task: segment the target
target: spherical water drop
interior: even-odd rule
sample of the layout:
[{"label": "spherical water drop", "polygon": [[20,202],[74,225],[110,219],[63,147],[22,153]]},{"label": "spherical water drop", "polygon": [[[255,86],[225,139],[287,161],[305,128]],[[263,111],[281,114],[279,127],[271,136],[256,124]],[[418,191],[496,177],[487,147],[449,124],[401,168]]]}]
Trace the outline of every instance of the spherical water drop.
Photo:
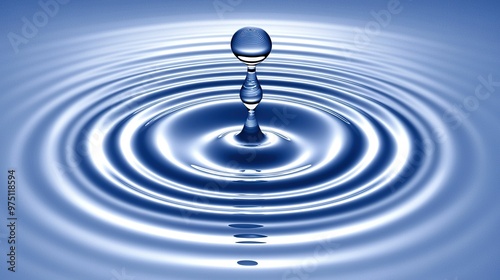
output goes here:
[{"label": "spherical water drop", "polygon": [[235,56],[243,62],[250,66],[252,65],[256,65],[266,59],[270,52],[272,48],[272,44],[270,36],[262,29],[255,27],[244,27],[236,32],[233,36],[231,42],[231,49]]}]

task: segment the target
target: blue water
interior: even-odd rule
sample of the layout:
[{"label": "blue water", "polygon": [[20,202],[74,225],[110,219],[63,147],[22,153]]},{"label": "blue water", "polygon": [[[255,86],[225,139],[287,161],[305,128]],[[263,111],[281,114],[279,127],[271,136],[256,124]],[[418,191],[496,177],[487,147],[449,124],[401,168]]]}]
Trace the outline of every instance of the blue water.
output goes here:
[{"label": "blue water", "polygon": [[[17,273],[7,272],[7,237],[4,225],[0,231],[0,279],[469,279],[499,279],[500,215],[499,197],[500,133],[500,40],[497,2],[432,1],[402,1],[396,6],[389,1],[288,1],[284,3],[259,1],[145,1],[76,1],[52,6],[45,25],[35,14],[46,9],[33,0],[3,3],[1,87],[1,170],[15,168],[18,176]],[[272,38],[272,51],[256,68],[263,96],[251,116],[239,95],[247,73],[247,66],[235,57],[230,47],[233,34],[245,25],[263,28]],[[236,135],[256,122],[265,136],[255,145],[242,144]],[[6,189],[1,189],[0,214],[2,224],[7,221]],[[36,30],[24,26],[23,18],[40,23]]]}]

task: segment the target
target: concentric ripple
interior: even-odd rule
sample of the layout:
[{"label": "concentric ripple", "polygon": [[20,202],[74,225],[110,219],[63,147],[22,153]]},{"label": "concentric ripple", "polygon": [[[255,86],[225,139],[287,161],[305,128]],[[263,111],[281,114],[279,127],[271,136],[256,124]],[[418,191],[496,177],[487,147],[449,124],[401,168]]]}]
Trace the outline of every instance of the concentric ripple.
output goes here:
[{"label": "concentric ripple", "polygon": [[[126,30],[112,30],[98,34],[65,39],[57,50],[39,50],[48,61],[57,51],[58,59],[33,67],[32,73],[47,73],[23,93],[37,88],[41,91],[16,111],[19,115],[31,111],[31,117],[17,138],[23,141],[15,152],[23,155],[19,164],[32,174],[29,197],[36,211],[69,230],[56,236],[79,249],[75,235],[93,239],[92,250],[108,243],[108,251],[95,254],[100,259],[116,258],[125,262],[138,255],[154,263],[192,265],[202,268],[281,270],[300,264],[306,256],[313,254],[318,238],[336,245],[333,255],[320,259],[316,266],[365,261],[380,257],[389,258],[406,247],[421,244],[423,236],[407,233],[414,225],[402,225],[408,217],[423,227],[438,221],[417,214],[449,190],[446,184],[455,168],[455,150],[477,140],[465,137],[459,143],[452,139],[442,146],[435,131],[445,134],[450,130],[441,119],[441,110],[446,104],[447,86],[434,81],[440,71],[422,59],[443,51],[442,46],[409,37],[386,35],[369,50],[357,51],[346,57],[344,47],[351,33],[347,27],[275,21],[253,23],[266,29],[273,39],[273,53],[256,69],[265,95],[255,113],[268,142],[258,147],[241,146],[233,137],[241,130],[247,112],[237,95],[245,75],[245,66],[232,56],[229,44],[235,25],[207,22],[212,34],[196,28],[201,24],[146,25]],[[407,235],[409,245],[379,251],[391,237]],[[345,244],[364,247],[357,256]],[[71,215],[81,217],[78,221],[70,220]],[[413,56],[405,56],[410,48]]]}]

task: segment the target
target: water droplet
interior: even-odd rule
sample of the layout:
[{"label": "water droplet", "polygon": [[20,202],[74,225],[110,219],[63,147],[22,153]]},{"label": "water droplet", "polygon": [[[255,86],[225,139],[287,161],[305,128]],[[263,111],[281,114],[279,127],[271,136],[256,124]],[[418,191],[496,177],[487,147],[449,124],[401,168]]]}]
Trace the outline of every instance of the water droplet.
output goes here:
[{"label": "water droplet", "polygon": [[266,137],[259,127],[255,114],[255,109],[262,99],[263,91],[257,78],[256,69],[256,65],[265,60],[270,53],[272,48],[272,43],[269,35],[263,29],[255,27],[244,27],[236,32],[233,36],[231,42],[231,48],[234,55],[241,61],[247,65],[247,74],[240,92],[240,98],[248,110],[248,115],[244,126],[242,130],[236,137],[238,141],[247,146],[257,146],[261,143],[265,142]]},{"label": "water droplet", "polygon": [[263,29],[255,27],[245,27],[238,30],[233,36],[231,42],[231,48],[235,56],[243,62],[250,66],[255,65],[261,62],[266,59],[270,52],[272,48],[272,44],[270,36]]}]

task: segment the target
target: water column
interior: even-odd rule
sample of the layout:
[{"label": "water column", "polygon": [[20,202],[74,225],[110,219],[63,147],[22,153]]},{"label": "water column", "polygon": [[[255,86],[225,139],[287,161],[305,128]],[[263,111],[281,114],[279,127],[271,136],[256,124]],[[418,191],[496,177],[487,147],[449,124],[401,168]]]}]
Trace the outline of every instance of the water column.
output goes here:
[{"label": "water column", "polygon": [[259,127],[256,117],[255,110],[262,98],[263,94],[262,89],[256,75],[256,65],[265,60],[271,51],[272,47],[272,43],[269,35],[262,29],[254,27],[244,27],[236,32],[233,36],[231,42],[231,48],[235,56],[241,61],[247,65],[247,74],[243,85],[240,91],[240,99],[248,110],[248,114],[242,131],[236,135],[236,139],[244,145],[251,146],[257,146],[265,141],[266,137]]}]

